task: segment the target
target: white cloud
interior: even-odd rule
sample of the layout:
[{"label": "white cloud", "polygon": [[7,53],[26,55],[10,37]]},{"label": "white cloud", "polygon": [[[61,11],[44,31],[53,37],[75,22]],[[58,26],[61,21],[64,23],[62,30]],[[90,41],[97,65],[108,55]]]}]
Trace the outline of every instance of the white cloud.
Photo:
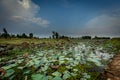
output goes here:
[{"label": "white cloud", "polygon": [[91,19],[92,20],[89,20],[86,24],[85,30],[90,34],[93,35],[103,35],[107,36],[105,35],[110,36],[120,36],[120,15],[119,17],[120,12],[119,14],[120,11],[116,11],[118,12],[114,12],[109,14],[104,14]]},{"label": "white cloud", "polygon": [[49,22],[50,21],[45,20],[40,17],[37,17],[36,15],[40,9],[40,6],[39,6],[31,1],[32,0],[3,0],[1,1],[2,7],[6,10],[4,11],[9,12],[5,14],[9,16],[7,17],[9,20],[18,21],[18,22],[21,21],[19,22],[23,21],[24,22],[25,20],[26,24],[30,24],[32,24],[30,23],[36,24],[40,26],[44,27],[48,26]]}]

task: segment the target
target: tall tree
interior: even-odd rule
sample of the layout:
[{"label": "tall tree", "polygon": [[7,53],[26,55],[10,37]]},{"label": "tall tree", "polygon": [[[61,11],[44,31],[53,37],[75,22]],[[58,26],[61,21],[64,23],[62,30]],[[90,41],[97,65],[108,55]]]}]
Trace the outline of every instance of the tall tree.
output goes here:
[{"label": "tall tree", "polygon": [[33,33],[30,33],[29,36],[29,38],[33,38]]},{"label": "tall tree", "polygon": [[6,34],[8,34],[7,30],[4,28],[3,27],[3,32]]},{"label": "tall tree", "polygon": [[54,40],[55,38],[55,31],[52,31],[52,36]]},{"label": "tall tree", "polygon": [[59,33],[54,31],[52,31],[53,35],[52,34],[53,39],[58,39],[59,37]]},{"label": "tall tree", "polygon": [[5,28],[3,28],[3,32],[5,32],[1,35],[5,38],[11,37],[10,36]]},{"label": "tall tree", "polygon": [[59,38],[59,34],[57,32],[55,34],[57,40]]}]

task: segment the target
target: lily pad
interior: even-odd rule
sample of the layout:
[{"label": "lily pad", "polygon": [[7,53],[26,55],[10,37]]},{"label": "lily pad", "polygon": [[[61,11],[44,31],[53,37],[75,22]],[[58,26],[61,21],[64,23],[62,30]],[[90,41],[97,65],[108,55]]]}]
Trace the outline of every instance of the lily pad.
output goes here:
[{"label": "lily pad", "polygon": [[51,76],[47,76],[47,78],[48,80],[52,80],[53,77]]},{"label": "lily pad", "polygon": [[24,73],[22,74],[29,74],[30,72],[30,70],[24,70]]},{"label": "lily pad", "polygon": [[62,78],[58,76],[57,75],[54,79],[53,77],[53,80],[62,80]]},{"label": "lily pad", "polygon": [[64,80],[65,80],[70,77],[70,73],[67,71],[65,71],[63,77]]},{"label": "lily pad", "polygon": [[6,70],[11,68],[17,66],[17,64],[12,64],[10,65],[1,67]]},{"label": "lily pad", "polygon": [[12,75],[15,71],[12,69],[10,69],[6,71],[5,77],[8,77]]},{"label": "lily pad", "polygon": [[31,78],[33,79],[31,80],[42,80],[42,79],[44,75],[38,74],[32,74]]},{"label": "lily pad", "polygon": [[14,80],[12,79],[16,76],[14,75],[10,77],[9,80]]},{"label": "lily pad", "polygon": [[63,75],[59,72],[57,71],[51,74],[54,76],[59,76]]},{"label": "lily pad", "polygon": [[20,67],[22,66],[16,68],[23,70],[22,69],[25,67]]}]

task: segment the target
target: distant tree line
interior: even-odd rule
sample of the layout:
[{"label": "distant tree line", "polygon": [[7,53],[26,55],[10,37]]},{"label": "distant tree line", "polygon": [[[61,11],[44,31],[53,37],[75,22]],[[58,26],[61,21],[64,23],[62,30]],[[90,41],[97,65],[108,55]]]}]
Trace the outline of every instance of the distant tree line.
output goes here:
[{"label": "distant tree line", "polygon": [[93,38],[90,36],[82,36],[81,39],[110,39],[110,37],[100,37],[96,36]]},{"label": "distant tree line", "polygon": [[[52,31],[52,38],[55,39],[65,39],[72,38],[64,35],[61,36],[58,32],[54,31]],[[83,36],[79,38],[82,39],[110,39],[110,37],[100,37],[96,36],[93,38],[90,36]]]},{"label": "distant tree line", "polygon": [[28,35],[24,33],[15,35],[16,34],[9,34],[7,30],[5,29],[7,28],[3,28],[3,33],[0,33],[0,38],[35,38],[33,35],[33,33],[29,33],[29,35]]},{"label": "distant tree line", "polygon": [[90,36],[83,36],[80,38],[85,39],[92,39],[92,37]]},{"label": "distant tree line", "polygon": [[110,37],[100,37],[96,36],[92,38],[91,36],[82,36],[81,39],[110,39]]},{"label": "distant tree line", "polygon": [[[7,30],[4,28],[3,29],[3,33],[0,33],[0,38],[39,38],[37,37],[36,37],[32,34],[34,33],[29,33],[28,35],[24,33],[15,35],[16,34],[9,34]],[[61,35],[57,32],[56,31],[52,31],[52,36],[49,38],[56,39],[67,39],[72,38],[64,35]],[[98,37],[96,36],[93,38],[90,36],[82,36],[80,39],[110,39],[110,37]]]},{"label": "distant tree line", "polygon": [[110,37],[98,37],[96,36],[92,39],[110,39]]}]

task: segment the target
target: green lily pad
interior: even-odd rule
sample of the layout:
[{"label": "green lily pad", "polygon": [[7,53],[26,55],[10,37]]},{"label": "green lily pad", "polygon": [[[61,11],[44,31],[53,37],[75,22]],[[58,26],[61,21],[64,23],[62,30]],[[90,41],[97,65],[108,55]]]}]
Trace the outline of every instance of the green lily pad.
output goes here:
[{"label": "green lily pad", "polygon": [[43,80],[48,80],[46,75],[44,75],[42,79]]},{"label": "green lily pad", "polygon": [[67,71],[65,71],[63,77],[64,80],[65,80],[71,76],[69,72]]},{"label": "green lily pad", "polygon": [[23,59],[19,60],[17,60],[17,63],[21,63],[25,60]]},{"label": "green lily pad", "polygon": [[69,73],[73,76],[76,76],[78,74],[74,73]]},{"label": "green lily pad", "polygon": [[54,76],[59,76],[63,75],[59,72],[57,71],[51,74]]},{"label": "green lily pad", "polygon": [[30,70],[24,70],[24,73],[22,74],[29,74],[30,72]]},{"label": "green lily pad", "polygon": [[38,74],[32,74],[31,78],[33,79],[31,80],[42,80],[43,76],[44,75]]},{"label": "green lily pad", "polygon": [[20,67],[22,66],[16,68],[23,70],[22,69],[25,67]]},{"label": "green lily pad", "polygon": [[10,77],[9,80],[14,80],[12,79],[16,76],[14,75]]},{"label": "green lily pad", "polygon": [[48,80],[52,80],[53,77],[51,76],[47,76],[47,78]]},{"label": "green lily pad", "polygon": [[12,64],[10,65],[1,67],[6,70],[11,68],[17,66],[17,64]]},{"label": "green lily pad", "polygon": [[10,69],[6,71],[5,77],[8,77],[12,75],[15,71],[12,69]]},{"label": "green lily pad", "polygon": [[34,62],[32,60],[30,61],[25,65],[29,67],[34,65]]},{"label": "green lily pad", "polygon": [[62,78],[58,76],[57,75],[54,79],[53,77],[53,80],[62,80]]}]

